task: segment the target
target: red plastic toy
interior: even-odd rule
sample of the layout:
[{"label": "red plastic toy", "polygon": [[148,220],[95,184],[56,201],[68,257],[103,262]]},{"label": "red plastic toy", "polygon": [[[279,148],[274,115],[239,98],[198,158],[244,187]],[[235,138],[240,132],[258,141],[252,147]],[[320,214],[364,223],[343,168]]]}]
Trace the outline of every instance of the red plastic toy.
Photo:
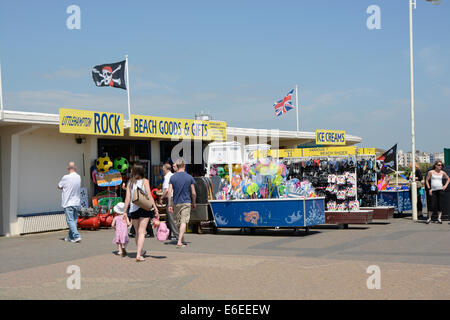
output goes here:
[{"label": "red plastic toy", "polygon": [[99,229],[100,225],[100,218],[98,217],[89,217],[87,218],[83,217],[79,217],[77,220],[77,222],[78,228],[83,229],[95,230]]}]

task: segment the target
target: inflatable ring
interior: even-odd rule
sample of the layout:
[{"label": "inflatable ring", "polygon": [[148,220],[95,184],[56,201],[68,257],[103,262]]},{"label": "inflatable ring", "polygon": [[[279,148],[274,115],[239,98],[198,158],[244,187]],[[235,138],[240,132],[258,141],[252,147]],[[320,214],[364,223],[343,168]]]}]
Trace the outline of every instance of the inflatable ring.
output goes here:
[{"label": "inflatable ring", "polygon": [[236,188],[241,182],[241,177],[239,176],[233,176],[231,179],[231,185],[234,187],[232,188]]}]

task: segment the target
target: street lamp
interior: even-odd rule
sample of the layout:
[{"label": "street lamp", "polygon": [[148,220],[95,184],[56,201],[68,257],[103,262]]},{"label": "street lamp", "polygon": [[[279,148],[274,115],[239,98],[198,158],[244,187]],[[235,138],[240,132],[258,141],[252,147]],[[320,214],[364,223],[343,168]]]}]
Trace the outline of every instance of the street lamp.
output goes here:
[{"label": "street lamp", "polygon": [[[417,187],[415,171],[415,136],[414,113],[414,74],[413,63],[414,65],[413,56],[413,6],[416,10],[416,0],[409,0],[409,8],[410,30],[410,68],[411,90],[411,127],[412,157],[412,170],[411,195],[412,205],[413,221],[418,221],[417,212]],[[440,4],[442,0],[425,0],[434,4]]]}]

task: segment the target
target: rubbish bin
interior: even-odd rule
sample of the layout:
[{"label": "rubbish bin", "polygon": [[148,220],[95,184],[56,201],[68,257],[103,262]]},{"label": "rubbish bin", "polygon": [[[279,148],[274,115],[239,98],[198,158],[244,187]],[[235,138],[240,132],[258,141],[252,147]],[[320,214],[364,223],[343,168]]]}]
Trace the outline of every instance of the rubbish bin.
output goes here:
[{"label": "rubbish bin", "polygon": [[209,178],[203,177],[195,177],[195,188],[197,196],[196,197],[196,208],[191,210],[190,222],[197,223],[213,220],[211,209],[210,211],[208,200],[212,198],[212,186],[211,182]]}]

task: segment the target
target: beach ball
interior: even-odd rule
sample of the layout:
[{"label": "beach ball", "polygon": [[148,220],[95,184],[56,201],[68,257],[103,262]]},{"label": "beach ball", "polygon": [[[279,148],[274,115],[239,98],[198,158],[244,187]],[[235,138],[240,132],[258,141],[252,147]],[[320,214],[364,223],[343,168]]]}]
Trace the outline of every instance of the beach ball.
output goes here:
[{"label": "beach ball", "polygon": [[118,170],[121,174],[122,173],[126,172],[129,168],[129,163],[127,159],[123,157],[119,157],[121,158],[116,158],[114,161],[114,169]]},{"label": "beach ball", "polygon": [[223,167],[217,167],[217,175],[221,177],[223,177],[225,175],[225,171]]},{"label": "beach ball", "polygon": [[239,174],[240,173],[241,173],[242,168],[240,164],[234,164],[233,167],[233,173]]},{"label": "beach ball", "polygon": [[113,164],[109,157],[107,156],[105,157],[99,157],[96,162],[96,166],[98,171],[101,172],[106,172],[110,170],[113,165]]}]

